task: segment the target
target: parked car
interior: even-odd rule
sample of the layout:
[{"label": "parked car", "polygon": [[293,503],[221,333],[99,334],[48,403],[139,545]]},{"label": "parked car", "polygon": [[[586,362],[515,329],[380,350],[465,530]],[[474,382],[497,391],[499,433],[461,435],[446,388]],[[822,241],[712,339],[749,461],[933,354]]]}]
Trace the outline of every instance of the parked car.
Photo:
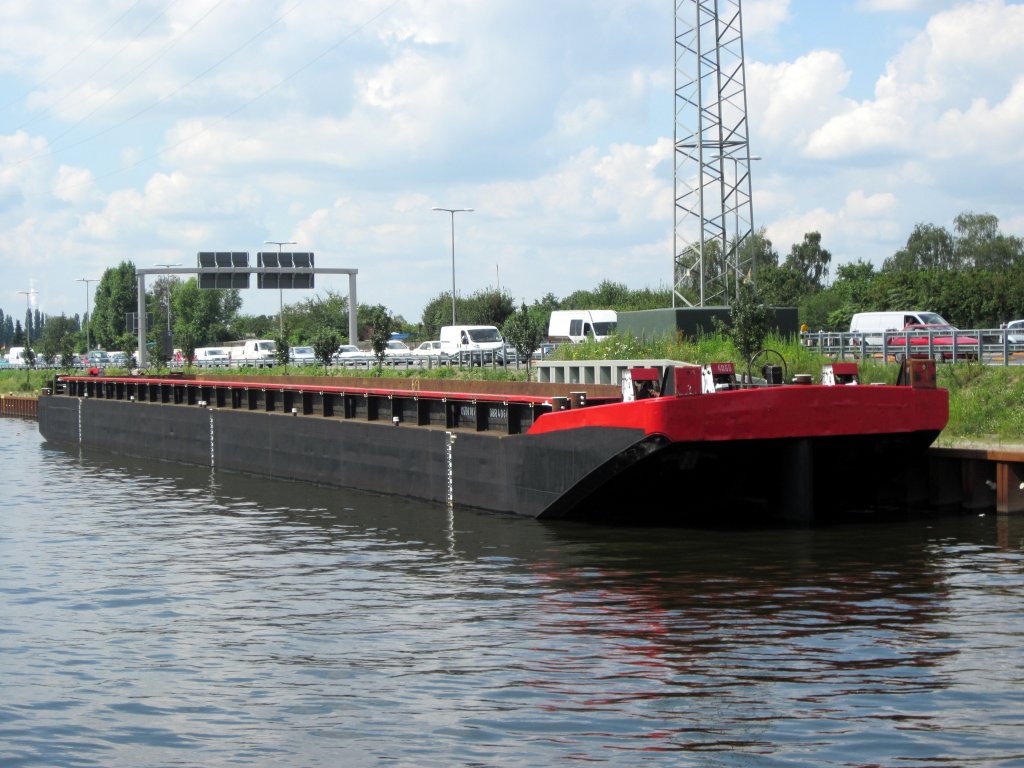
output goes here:
[{"label": "parked car", "polygon": [[230,363],[231,358],[227,349],[222,347],[205,347],[203,348],[197,348],[194,352],[194,361],[197,366],[204,367],[227,367]]},{"label": "parked car", "polygon": [[313,347],[309,346],[294,346],[289,348],[289,359],[291,363],[299,365],[307,365],[316,363],[316,359]]},{"label": "parked car", "polygon": [[370,353],[362,351],[355,345],[348,344],[346,345],[341,345],[332,357],[334,362],[359,359],[369,356]]},{"label": "parked car", "polygon": [[411,350],[404,342],[396,340],[391,340],[386,343],[384,351],[385,357],[403,357],[407,358],[411,356]]},{"label": "parked car", "polygon": [[1008,342],[1012,344],[1024,344],[1024,319],[1010,321],[1006,326]]},{"label": "parked car", "polygon": [[418,357],[433,357],[442,360],[447,360],[448,356],[442,349],[441,341],[437,340],[425,341],[411,351],[411,355]]},{"label": "parked car", "polygon": [[[944,359],[953,359],[952,346],[954,342],[953,332],[958,330],[949,325],[935,324],[909,324],[903,329],[906,335],[887,337],[886,342],[889,347],[906,349],[909,341],[909,352],[896,354],[906,354],[911,358],[927,358],[929,354],[928,345],[931,344]],[[979,355],[979,342],[978,338],[962,335],[956,335],[957,359],[977,359]]]}]

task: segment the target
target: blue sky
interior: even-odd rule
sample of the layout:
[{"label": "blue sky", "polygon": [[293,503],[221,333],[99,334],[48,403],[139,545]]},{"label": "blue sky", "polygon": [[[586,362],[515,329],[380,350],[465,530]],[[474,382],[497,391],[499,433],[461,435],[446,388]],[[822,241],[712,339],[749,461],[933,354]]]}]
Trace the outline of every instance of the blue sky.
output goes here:
[{"label": "blue sky", "polygon": [[[604,278],[636,288],[668,286],[672,268],[673,2],[669,0],[368,0],[344,4],[322,0],[113,0],[59,4],[11,1],[0,4],[0,306],[21,316],[29,288],[39,309],[49,314],[84,312],[84,283],[127,258],[140,267],[177,262],[193,266],[198,250],[262,250],[264,240],[297,240],[296,250],[314,251],[319,266],[358,268],[360,303],[382,303],[415,323],[428,301],[451,288],[450,219],[432,206],[475,208],[456,217],[456,280],[460,295],[499,285],[519,302],[595,287]],[[901,246],[918,222],[951,227],[957,213],[995,213],[1004,233],[1024,236],[1020,173],[1024,152],[1024,5],[1006,0],[746,0],[743,5],[751,152],[755,219],[783,256],[809,231],[818,230],[837,264],[861,259],[879,264]],[[243,291],[244,312],[277,312],[276,291]],[[347,280],[319,277],[317,290],[347,293]],[[285,301],[313,296],[296,290]]]}]

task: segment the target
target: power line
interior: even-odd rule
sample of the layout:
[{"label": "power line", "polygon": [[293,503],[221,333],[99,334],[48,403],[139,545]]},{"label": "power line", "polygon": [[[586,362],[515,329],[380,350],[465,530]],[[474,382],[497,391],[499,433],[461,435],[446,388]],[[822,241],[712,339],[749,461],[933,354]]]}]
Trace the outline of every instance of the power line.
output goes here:
[{"label": "power line", "polygon": [[[51,142],[58,140],[72,131],[126,90],[129,86],[135,82],[179,43],[200,24],[204,21],[218,8],[223,4],[224,0],[220,0],[178,36],[150,58],[125,84],[97,106],[90,112],[71,125],[62,132],[51,138]],[[52,151],[58,151],[78,145],[74,144],[67,147],[61,147]],[[154,103],[150,108],[160,103],[163,99]],[[134,119],[134,115],[128,119]]]},{"label": "power line", "polygon": [[81,87],[105,68],[161,18],[165,15],[168,8],[173,4],[173,0],[165,5],[161,10],[130,39],[100,65],[82,79],[75,85],[67,90],[65,94],[49,105],[38,112],[16,127],[16,130],[20,130],[30,125],[43,116],[50,113],[53,109],[64,101],[73,93],[77,92]]},{"label": "power line", "polygon": [[[287,75],[235,108],[223,114],[209,125],[171,145],[142,157],[135,162],[103,174],[99,174],[90,178],[97,180],[111,177],[138,167],[186,144],[198,138],[286,84],[349,41],[394,8],[402,0],[395,0],[355,28],[349,33],[291,72]],[[251,38],[244,44],[181,87],[175,92],[114,126],[97,133],[78,143],[60,148],[66,150],[85,143],[105,134],[153,108],[163,101],[184,89],[256,39],[295,8],[298,4]],[[72,188],[78,185],[68,185]]]},{"label": "power line", "polygon": [[134,4],[114,20],[103,32],[96,36],[86,45],[70,58],[54,70],[43,77],[20,95],[0,107],[0,111],[4,111],[24,99],[38,87],[48,82],[66,69],[92,48],[98,41],[102,39],[140,4],[143,0],[137,0]]}]

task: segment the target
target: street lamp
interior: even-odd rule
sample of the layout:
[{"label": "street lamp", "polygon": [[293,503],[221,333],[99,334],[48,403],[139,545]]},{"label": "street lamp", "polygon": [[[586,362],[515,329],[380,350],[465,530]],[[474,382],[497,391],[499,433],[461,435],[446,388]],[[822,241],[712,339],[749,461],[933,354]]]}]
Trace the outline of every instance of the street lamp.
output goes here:
[{"label": "street lamp", "polygon": [[86,285],[86,308],[87,306],[85,324],[87,335],[87,353],[91,348],[89,324],[89,284],[92,282],[98,282],[98,279],[78,278],[76,282],[84,282]]},{"label": "street lamp", "polygon": [[[170,285],[166,284],[165,292],[167,311],[167,331],[169,335],[171,331],[171,308]],[[167,269],[180,266],[180,263],[162,263],[160,264],[155,264],[154,266],[165,268]]]},{"label": "street lamp", "polygon": [[[283,315],[283,290],[281,284],[279,274],[279,326],[280,338],[284,340]],[[280,259],[282,245],[291,245],[298,244],[294,241],[273,241],[265,240],[263,244],[270,244],[277,245],[278,249],[278,266],[280,267],[281,264]]]},{"label": "street lamp", "polygon": [[473,208],[455,208],[433,207],[431,210],[449,212],[451,217],[451,233],[452,255],[452,325],[456,325],[456,309],[455,286],[455,238],[454,221],[455,213],[460,212],[474,212]]}]

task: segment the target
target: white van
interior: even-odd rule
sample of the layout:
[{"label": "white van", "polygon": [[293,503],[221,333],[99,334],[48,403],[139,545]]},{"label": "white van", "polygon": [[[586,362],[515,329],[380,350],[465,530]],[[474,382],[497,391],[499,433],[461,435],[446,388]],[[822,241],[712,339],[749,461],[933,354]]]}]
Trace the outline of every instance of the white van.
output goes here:
[{"label": "white van", "polygon": [[580,343],[588,339],[600,341],[606,339],[615,332],[617,321],[617,313],[612,310],[556,310],[551,313],[548,331],[548,338],[552,340],[562,340],[567,338],[575,343]]},{"label": "white van", "polygon": [[916,311],[890,311],[857,313],[853,315],[850,325],[850,333],[860,334],[868,344],[882,344],[884,333],[899,331],[911,324],[928,325],[951,325],[940,315],[933,312],[924,312]]},{"label": "white van", "polygon": [[504,364],[507,355],[511,356],[511,350],[506,350],[506,344],[497,327],[477,325],[442,326],[440,333],[441,351],[446,355],[471,362]]},{"label": "white van", "polygon": [[276,344],[274,340],[260,339],[249,339],[244,341],[232,342],[222,346],[230,354],[230,362],[237,365],[252,365],[257,367],[272,366],[276,363]]},{"label": "white van", "polygon": [[25,355],[25,347],[21,346],[11,347],[6,357],[6,361],[11,365],[22,365],[26,364]]}]

